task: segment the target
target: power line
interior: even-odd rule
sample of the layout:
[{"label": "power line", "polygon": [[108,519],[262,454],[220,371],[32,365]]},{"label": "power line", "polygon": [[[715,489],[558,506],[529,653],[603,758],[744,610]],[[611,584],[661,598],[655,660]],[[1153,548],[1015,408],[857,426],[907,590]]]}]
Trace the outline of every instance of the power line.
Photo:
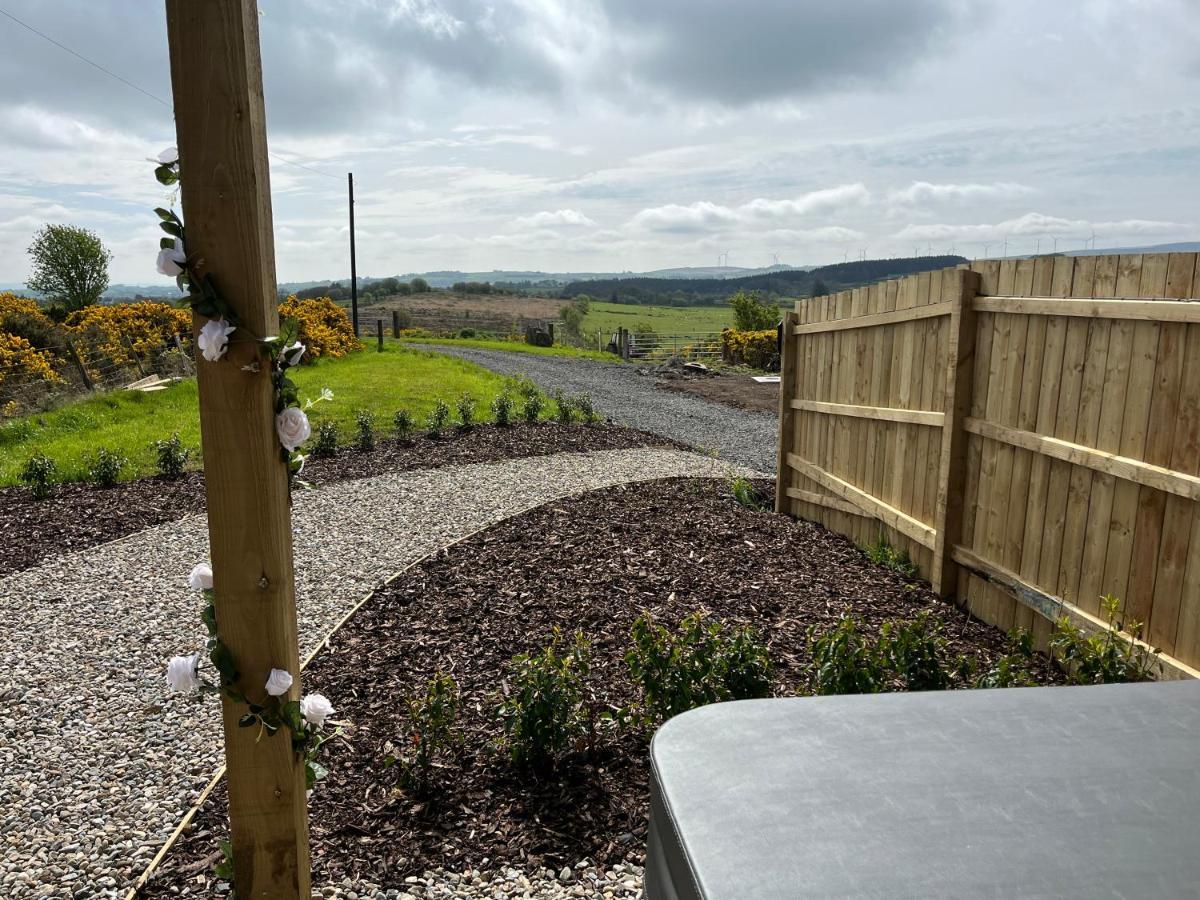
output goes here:
[{"label": "power line", "polygon": [[[13,15],[0,7],[0,14],[57,47],[89,65],[165,107],[173,112],[173,105],[167,101],[81,54]],[[339,176],[317,170],[285,158],[269,151],[270,157],[284,163],[323,177],[340,180]]]}]

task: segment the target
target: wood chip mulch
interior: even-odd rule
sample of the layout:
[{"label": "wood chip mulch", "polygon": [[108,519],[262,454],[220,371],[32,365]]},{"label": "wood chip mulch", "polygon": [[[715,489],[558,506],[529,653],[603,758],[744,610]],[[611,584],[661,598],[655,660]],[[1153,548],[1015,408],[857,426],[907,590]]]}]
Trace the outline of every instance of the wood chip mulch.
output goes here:
[{"label": "wood chip mulch", "polygon": [[[605,866],[621,861],[639,862],[645,845],[648,795],[647,734],[632,730],[602,730],[593,746],[582,746],[554,775],[522,777],[495,748],[500,732],[493,714],[511,657],[546,645],[554,629],[583,631],[592,643],[589,688],[596,709],[624,705],[636,698],[623,660],[632,621],[645,610],[673,628],[682,617],[699,609],[727,622],[753,625],[769,641],[775,695],[794,695],[806,686],[807,628],[832,627],[843,613],[854,613],[875,630],[887,618],[908,618],[932,607],[945,622],[952,653],[963,653],[985,666],[1005,651],[1004,636],[900,575],[872,564],[849,541],[816,525],[745,509],[732,498],[728,484],[710,479],[670,479],[607,489],[551,503],[501,523],[410,570],[378,593],[342,628],[304,674],[304,690],[326,693],[351,730],[328,747],[329,778],[316,787],[310,806],[314,871],[319,883],[340,883],[345,876],[402,888],[405,876],[434,868],[571,866],[585,858]],[[397,768],[384,768],[386,754],[404,746],[410,726],[407,703],[439,669],[454,676],[461,692],[461,743],[440,771],[439,788],[430,797],[402,789]],[[167,858],[146,897],[184,895],[225,830],[226,802],[222,786],[200,813],[191,831]],[[1037,664],[1040,681],[1059,680],[1044,660]],[[768,496],[771,483],[756,484]]]},{"label": "wood chip mulch", "polygon": [[[139,479],[104,488],[83,482],[57,484],[51,497],[36,501],[25,487],[0,488],[0,576],[28,568],[51,556],[81,550],[205,510],[203,473],[191,472],[175,480],[159,477]],[[649,446],[680,446],[658,436],[614,426],[565,426],[546,422],[535,426],[519,425],[508,428],[481,425],[464,434],[450,428],[437,441],[423,434],[407,445],[384,439],[370,452],[342,449],[332,458],[310,460],[303,477],[315,484],[375,476],[391,472],[520,458],[564,452],[588,452]]]}]

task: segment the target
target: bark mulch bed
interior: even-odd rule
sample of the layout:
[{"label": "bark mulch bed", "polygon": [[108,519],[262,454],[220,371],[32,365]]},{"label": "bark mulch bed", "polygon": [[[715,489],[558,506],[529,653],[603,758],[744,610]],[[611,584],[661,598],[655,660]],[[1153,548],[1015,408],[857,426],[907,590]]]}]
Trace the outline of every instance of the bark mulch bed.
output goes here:
[{"label": "bark mulch bed", "polygon": [[[158,477],[141,479],[103,488],[87,483],[66,483],[55,486],[54,494],[45,500],[35,500],[23,486],[0,489],[0,576],[28,568],[54,555],[80,550],[206,510],[203,475],[194,471],[174,480]],[[479,426],[466,433],[447,431],[437,441],[421,434],[409,445],[382,439],[373,451],[339,450],[335,457],[310,460],[303,477],[316,485],[401,471],[520,458],[564,452],[588,452],[649,446],[680,446],[653,434],[612,426],[566,426],[544,423],[503,428]]]},{"label": "bark mulch bed", "polygon": [[657,384],[661,389],[674,392],[689,394],[744,410],[777,413],[779,400],[779,384],[755,382],[750,375],[718,374],[708,376],[685,376],[659,380]]},{"label": "bark mulch bed", "polygon": [[[744,508],[733,501],[728,484],[710,479],[670,479],[607,489],[551,503],[499,524],[415,567],[376,594],[336,635],[304,675],[305,690],[326,693],[351,730],[327,747],[331,776],[317,787],[310,804],[314,871],[319,883],[338,883],[346,876],[402,888],[404,876],[436,868],[570,866],[585,858],[606,866],[621,861],[639,862],[645,845],[648,795],[647,734],[611,728],[549,776],[520,775],[497,750],[496,698],[512,655],[544,647],[556,627],[567,633],[580,628],[592,642],[589,688],[597,706],[621,706],[635,699],[623,660],[632,621],[645,610],[671,626],[698,609],[729,622],[751,624],[768,639],[777,696],[804,690],[808,626],[832,627],[844,612],[859,615],[873,630],[888,618],[906,618],[931,607],[945,621],[952,648],[987,665],[1005,651],[1005,637],[893,571],[871,564],[850,542],[815,525]],[[461,692],[461,745],[440,772],[438,789],[428,797],[402,789],[397,768],[384,768],[384,760],[409,734],[407,703],[438,670],[454,675]],[[169,855],[145,896],[161,897],[203,892],[194,879],[209,868],[227,810],[222,786],[200,813],[189,833]],[[1038,679],[1055,682],[1054,672],[1041,660]]]}]

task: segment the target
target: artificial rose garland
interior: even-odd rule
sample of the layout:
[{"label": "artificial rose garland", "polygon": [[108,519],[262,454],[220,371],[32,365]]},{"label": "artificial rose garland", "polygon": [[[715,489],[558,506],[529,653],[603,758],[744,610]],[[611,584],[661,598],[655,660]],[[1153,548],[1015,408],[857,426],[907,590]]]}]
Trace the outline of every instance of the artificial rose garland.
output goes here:
[{"label": "artificial rose garland", "polygon": [[311,426],[305,412],[298,407],[287,407],[277,414],[275,422],[278,439],[282,447],[289,452],[295,452],[311,435]]},{"label": "artificial rose garland", "polygon": [[208,563],[201,563],[193,567],[188,577],[188,585],[191,589],[199,591],[210,590],[213,586],[213,573],[211,567]]},{"label": "artificial rose garland", "polygon": [[323,694],[314,693],[305,696],[300,700],[302,717],[310,728],[321,728],[329,716],[333,714],[334,709],[331,703]]},{"label": "artificial rose garland", "polygon": [[273,668],[270,672],[266,682],[265,689],[269,695],[276,697],[282,696],[287,693],[293,683],[293,679],[291,675],[288,671]]},{"label": "artificial rose garland", "polygon": [[210,362],[216,362],[226,353],[230,335],[237,328],[223,319],[208,320],[201,329],[197,339],[197,344],[204,358]]},{"label": "artificial rose garland", "polygon": [[176,656],[169,661],[166,674],[166,680],[171,690],[186,693],[192,693],[197,691],[201,684],[198,669],[200,654],[194,653],[187,656]]}]

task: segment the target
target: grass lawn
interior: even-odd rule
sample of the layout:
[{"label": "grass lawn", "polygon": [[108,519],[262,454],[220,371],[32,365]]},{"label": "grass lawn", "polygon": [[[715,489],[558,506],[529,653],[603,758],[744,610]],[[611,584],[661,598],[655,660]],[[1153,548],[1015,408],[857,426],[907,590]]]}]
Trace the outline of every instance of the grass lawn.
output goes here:
[{"label": "grass lawn", "polygon": [[689,307],[647,306],[593,301],[583,324],[583,332],[593,338],[597,330],[603,331],[605,338],[622,326],[632,330],[640,323],[648,323],[658,334],[675,334],[709,332],[717,332],[733,325],[733,313],[730,305]]},{"label": "grass lawn", "polygon": [[[501,350],[505,351],[538,355],[560,356],[592,359],[613,362],[618,361],[617,357],[607,352],[574,348],[565,346],[539,347],[515,341],[488,340],[482,339],[467,339],[429,336],[431,337],[403,337],[399,339],[401,343],[433,344],[457,346],[472,348]],[[385,339],[385,344],[390,343],[392,339]]]},{"label": "grass lawn", "polygon": [[[53,410],[16,419],[0,425],[0,487],[18,483],[18,473],[28,458],[40,451],[56,461],[61,480],[85,479],[90,458],[102,446],[119,452],[131,460],[122,477],[128,479],[155,474],[153,442],[178,432],[185,445],[197,451],[200,445],[197,382],[187,379],[157,393],[119,391],[90,397]],[[439,398],[452,405],[465,392],[477,399],[481,416],[505,384],[505,378],[473,364],[440,354],[413,350],[388,341],[382,354],[371,348],[339,360],[321,360],[292,372],[303,399],[316,396],[326,386],[334,392],[334,401],[317,405],[310,413],[315,433],[316,423],[327,418],[338,423],[344,439],[349,439],[357,411],[365,408],[375,414],[377,431],[388,429],[395,410],[407,407],[421,422]]]}]

